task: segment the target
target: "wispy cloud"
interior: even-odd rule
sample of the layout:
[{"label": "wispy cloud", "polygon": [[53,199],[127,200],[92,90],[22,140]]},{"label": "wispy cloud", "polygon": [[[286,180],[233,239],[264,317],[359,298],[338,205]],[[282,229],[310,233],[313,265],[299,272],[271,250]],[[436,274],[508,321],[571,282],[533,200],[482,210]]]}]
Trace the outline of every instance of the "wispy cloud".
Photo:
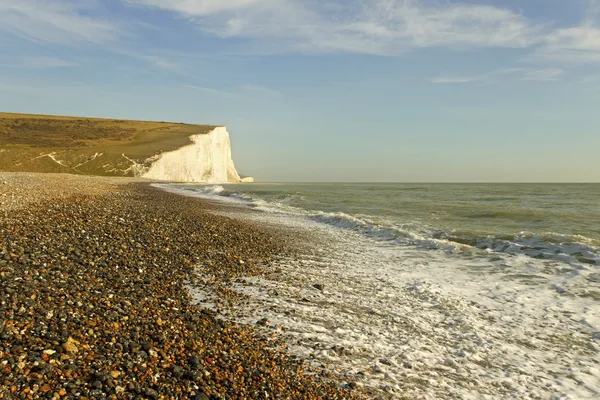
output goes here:
[{"label": "wispy cloud", "polygon": [[35,42],[61,44],[94,43],[105,43],[116,39],[120,35],[120,30],[113,22],[83,14],[82,9],[90,3],[86,1],[64,0],[0,0],[0,30],[13,35]]},{"label": "wispy cloud", "polygon": [[[526,54],[517,61],[531,61],[540,66],[514,73],[513,79],[545,81],[557,80],[570,64],[600,62],[600,2],[592,0],[581,24],[568,27],[557,27],[558,21],[541,23],[509,8],[457,0],[440,1],[428,0],[293,0],[123,0],[129,4],[167,11],[197,26],[202,34],[223,38],[244,38],[244,42],[232,41],[236,47],[226,47],[227,51],[245,54],[310,53],[352,53],[391,56],[398,55],[414,49],[440,47],[464,50],[482,48],[514,48],[527,49]],[[488,82],[502,73],[494,73],[472,76],[442,76],[431,79],[436,83]]]},{"label": "wispy cloud", "polygon": [[140,55],[128,53],[133,57],[146,61],[158,68],[181,74],[181,66],[177,63],[173,61],[169,60],[165,58],[152,55]]},{"label": "wispy cloud", "polygon": [[575,64],[596,63],[600,61],[600,3],[596,0],[589,0],[583,21],[578,25],[570,27],[564,27],[550,31],[543,37],[543,41],[536,47],[534,52],[528,58],[529,61],[556,62],[564,64]]},{"label": "wispy cloud", "polygon": [[268,88],[252,84],[241,85],[225,89],[218,89],[209,87],[187,84],[184,87],[205,93],[206,94],[232,99],[245,100],[271,100],[284,96],[281,92]]},{"label": "wispy cloud", "polygon": [[244,84],[246,85],[241,85],[234,88],[237,91],[242,93],[246,96],[262,98],[270,98],[272,99],[282,97],[282,93],[276,90],[253,84]]},{"label": "wispy cloud", "polygon": [[126,0],[130,3],[171,11],[189,19],[198,25],[201,30],[220,37],[242,37],[259,41],[261,51],[320,53],[348,52],[387,55],[399,54],[413,47],[453,46],[458,47],[525,47],[537,42],[543,27],[510,10],[486,5],[458,4],[449,3],[433,4],[415,0],[375,0],[367,1],[353,0],[343,3],[330,0],[321,2],[293,0],[235,0],[231,1],[211,0]]},{"label": "wispy cloud", "polygon": [[559,29],[553,32],[546,37],[543,45],[536,49],[536,51],[531,55],[530,59],[540,61],[552,61],[564,63],[587,63],[600,61],[600,28],[589,25],[585,25],[577,27]]},{"label": "wispy cloud", "polygon": [[55,57],[36,56],[28,57],[21,57],[21,58],[13,56],[14,57],[0,57],[0,66],[4,67],[13,68],[39,69],[62,68],[78,67],[81,64]]},{"label": "wispy cloud", "polygon": [[189,84],[185,84],[181,86],[191,89],[212,95],[229,98],[235,97],[237,96],[233,93],[223,90],[207,87],[196,85]]},{"label": "wispy cloud", "polygon": [[488,79],[488,75],[475,75],[473,76],[441,76],[435,77],[430,80],[432,83],[447,84],[467,83],[472,82],[484,81]]},{"label": "wispy cloud", "polygon": [[[123,4],[165,11],[196,26],[201,34],[222,38],[245,39],[222,42],[227,52],[268,54],[279,53],[322,54],[353,53],[389,56],[399,55],[412,49],[439,47],[458,49],[495,48],[514,48],[527,49],[527,59],[536,63],[536,68],[522,68],[509,73],[498,70],[486,74],[439,76],[430,80],[435,83],[487,82],[508,75],[513,79],[532,80],[554,80],[559,78],[569,63],[592,63],[600,61],[600,3],[592,2],[586,17],[579,26],[557,28],[552,23],[542,24],[508,8],[483,4],[475,4],[469,0],[286,0],[119,0]],[[46,45],[100,44],[113,53],[142,60],[155,67],[192,78],[190,62],[134,48],[125,38],[148,22],[133,17],[126,31],[116,16],[103,18],[98,10],[102,3],[98,0],[0,0],[0,31]],[[32,56],[27,68],[53,68],[73,66],[66,61]],[[233,90],[269,97],[278,96],[272,92],[259,93],[260,89],[248,87]]]},{"label": "wispy cloud", "polygon": [[519,79],[521,80],[540,81],[553,81],[557,80],[564,74],[564,70],[560,68],[545,68],[541,69],[526,69],[522,70],[522,74]]},{"label": "wispy cloud", "polygon": [[[93,44],[100,45],[106,50],[119,55],[138,59],[146,62],[155,67],[176,73],[181,74],[182,69],[179,64],[171,60],[151,54],[144,54],[134,49],[123,40],[130,36],[130,32],[124,30],[115,18],[103,18],[99,16],[99,3],[95,0],[0,0],[0,31],[30,41],[47,45],[70,45]],[[38,68],[39,69],[77,66],[79,64],[63,60],[55,57],[33,56],[20,59],[13,58],[0,64],[6,67]],[[153,26],[141,21],[133,20],[129,22],[130,27],[142,27],[146,29]]]},{"label": "wispy cloud", "polygon": [[153,7],[176,11],[184,14],[196,16],[207,15],[224,12],[230,12],[249,7],[264,2],[264,0],[124,0],[130,3],[138,3]]},{"label": "wispy cloud", "polygon": [[542,68],[538,69],[532,68],[507,68],[490,71],[492,72],[477,75],[463,76],[456,75],[440,76],[435,77],[430,80],[432,83],[443,84],[454,84],[480,82],[491,83],[501,78],[507,79],[527,81],[554,81],[559,79],[565,72],[559,68]]}]

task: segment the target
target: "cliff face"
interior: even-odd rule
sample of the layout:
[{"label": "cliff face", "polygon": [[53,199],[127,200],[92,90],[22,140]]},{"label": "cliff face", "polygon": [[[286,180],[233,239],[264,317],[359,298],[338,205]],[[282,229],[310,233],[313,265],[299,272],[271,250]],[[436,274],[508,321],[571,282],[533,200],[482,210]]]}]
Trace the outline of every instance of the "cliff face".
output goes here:
[{"label": "cliff face", "polygon": [[180,148],[176,150],[160,154],[157,158],[141,176],[148,179],[169,181],[186,182],[231,183],[237,183],[242,181],[231,157],[231,147],[229,134],[225,127],[217,127],[209,133],[191,136],[192,144]]},{"label": "cliff face", "polygon": [[4,113],[0,113],[0,171],[45,172],[113,176],[134,176],[152,179],[185,182],[234,183],[252,181],[250,177],[240,178],[232,161],[229,135],[225,127],[164,122],[141,121]]}]

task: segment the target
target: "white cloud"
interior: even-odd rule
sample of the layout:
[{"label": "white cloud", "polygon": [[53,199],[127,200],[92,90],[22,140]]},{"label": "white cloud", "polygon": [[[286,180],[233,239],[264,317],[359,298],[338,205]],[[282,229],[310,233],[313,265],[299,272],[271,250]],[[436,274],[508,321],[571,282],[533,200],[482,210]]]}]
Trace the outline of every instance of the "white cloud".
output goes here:
[{"label": "white cloud", "polygon": [[79,66],[79,64],[74,62],[64,60],[56,57],[37,56],[18,58],[20,57],[0,57],[0,66],[11,68],[41,69],[43,69],[73,67]]},{"label": "white cloud", "polygon": [[488,75],[481,75],[477,76],[440,76],[432,78],[431,81],[433,83],[448,84],[465,83],[481,81],[488,79]]},{"label": "white cloud", "polygon": [[578,79],[579,84],[580,83],[587,84],[594,84],[600,82],[600,74],[588,74],[590,75],[585,75]]},{"label": "white cloud", "polygon": [[[528,48],[528,60],[538,62],[540,68],[525,68],[508,74],[499,70],[475,76],[441,76],[431,79],[435,83],[487,82],[506,74],[513,79],[532,80],[556,80],[564,72],[555,65],[600,61],[600,28],[596,26],[600,7],[591,7],[581,26],[556,28],[538,23],[508,8],[449,0],[120,0],[127,4],[168,11],[195,24],[205,34],[223,38],[242,38],[231,42],[239,48],[227,48],[227,52],[256,53],[354,53],[380,55],[397,55],[412,49],[438,47],[461,49],[486,48]],[[98,17],[99,0],[0,0],[0,31],[45,44],[101,44],[114,53],[144,60],[153,66],[186,76],[185,62],[171,58],[139,53],[123,40],[128,35],[116,21]],[[39,68],[67,67],[66,62],[56,59],[38,57]],[[260,93],[258,88],[236,88],[235,92]],[[132,20],[129,29],[146,22]],[[31,68],[37,63],[33,59],[26,64]]]},{"label": "white cloud", "polygon": [[262,1],[263,0],[125,0],[128,2],[141,4],[152,7],[175,11],[187,15],[196,16],[200,16],[229,11],[233,11],[247,7]]},{"label": "white cloud", "polygon": [[[463,49],[476,48],[531,48],[526,60],[544,64],[591,63],[600,62],[600,2],[591,0],[581,25],[577,26],[556,28],[556,23],[540,24],[511,9],[457,0],[215,0],[122,0],[130,4],[169,11],[194,23],[205,33],[224,38],[243,38],[248,47],[233,49],[243,53],[356,53],[380,55],[397,55],[414,48],[442,47]],[[447,80],[479,81],[482,77],[446,77]],[[547,71],[549,79],[553,79],[552,73]]]},{"label": "white cloud", "polygon": [[539,69],[531,68],[507,68],[492,71],[488,73],[478,75],[464,76],[453,75],[447,76],[440,76],[432,78],[429,82],[440,84],[453,84],[479,82],[483,82],[490,83],[501,78],[507,79],[529,81],[552,81],[557,80],[563,75],[564,71],[559,68],[543,68]]},{"label": "white cloud", "polygon": [[520,78],[521,80],[542,81],[552,81],[557,80],[563,75],[564,71],[559,68],[545,68],[541,69],[536,69],[524,70],[522,75]]},{"label": "white cloud", "polygon": [[227,89],[218,89],[196,85],[186,84],[184,87],[216,96],[241,100],[249,100],[253,101],[260,100],[262,101],[267,100],[273,100],[284,96],[281,92],[268,88],[253,84],[246,84],[237,86]]},{"label": "white cloud", "polygon": [[118,28],[112,22],[82,14],[82,8],[90,4],[85,1],[63,0],[0,0],[0,30],[35,42],[60,44],[93,43],[104,43],[114,40],[120,33]]},{"label": "white cloud", "polygon": [[526,47],[538,41],[542,26],[533,23],[521,15],[510,10],[486,5],[475,5],[444,3],[435,4],[417,0],[349,0],[345,2],[306,0],[236,0],[230,1],[208,0],[126,0],[130,3],[172,11],[195,22],[204,31],[220,37],[242,37],[260,41],[262,52],[318,52],[323,53],[346,52],[392,55],[400,53],[411,47],[449,46],[454,47]]},{"label": "white cloud", "polygon": [[166,58],[150,55],[143,55],[129,54],[130,56],[144,60],[150,63],[159,68],[171,71],[172,72],[181,73],[181,66],[177,63],[170,60],[164,59]]},{"label": "white cloud", "polygon": [[277,98],[282,97],[282,93],[276,90],[253,84],[246,84],[235,87],[235,89],[242,92],[247,96],[262,98]]},{"label": "white cloud", "polygon": [[590,0],[583,19],[579,25],[555,29],[547,33],[540,44],[535,50],[527,59],[528,61],[545,62],[552,62],[564,64],[575,64],[596,63],[600,62],[600,1],[594,0]]},{"label": "white cloud", "polygon": [[197,85],[186,84],[181,86],[208,94],[227,98],[236,97],[234,93],[231,93],[227,91],[223,90],[216,89],[208,87],[199,86]]},{"label": "white cloud", "polygon": [[531,58],[546,61],[557,61],[565,63],[581,63],[596,62],[600,61],[600,29],[592,25],[584,25],[582,26],[559,29],[553,32],[546,37],[543,45],[536,49]]}]

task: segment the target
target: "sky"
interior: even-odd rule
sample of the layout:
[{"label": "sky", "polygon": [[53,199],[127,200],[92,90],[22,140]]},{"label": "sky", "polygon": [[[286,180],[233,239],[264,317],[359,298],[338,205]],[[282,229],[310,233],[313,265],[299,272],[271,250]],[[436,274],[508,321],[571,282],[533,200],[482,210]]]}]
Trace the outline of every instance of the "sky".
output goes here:
[{"label": "sky", "polygon": [[0,111],[171,121],[227,126],[232,138],[233,156],[239,171],[260,181],[519,182],[600,182],[600,0],[61,0],[0,0]]}]

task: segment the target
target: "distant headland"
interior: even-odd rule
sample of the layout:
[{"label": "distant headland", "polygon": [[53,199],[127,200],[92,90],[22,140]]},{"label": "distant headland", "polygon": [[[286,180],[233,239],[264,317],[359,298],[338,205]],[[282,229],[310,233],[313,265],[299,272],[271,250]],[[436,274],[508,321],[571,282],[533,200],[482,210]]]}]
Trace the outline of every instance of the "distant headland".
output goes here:
[{"label": "distant headland", "polygon": [[139,177],[158,180],[185,182],[229,183],[252,182],[252,177],[240,177],[232,160],[229,134],[224,126],[198,125],[178,123],[41,115],[6,113],[0,113],[0,171],[45,172],[91,175]]}]

